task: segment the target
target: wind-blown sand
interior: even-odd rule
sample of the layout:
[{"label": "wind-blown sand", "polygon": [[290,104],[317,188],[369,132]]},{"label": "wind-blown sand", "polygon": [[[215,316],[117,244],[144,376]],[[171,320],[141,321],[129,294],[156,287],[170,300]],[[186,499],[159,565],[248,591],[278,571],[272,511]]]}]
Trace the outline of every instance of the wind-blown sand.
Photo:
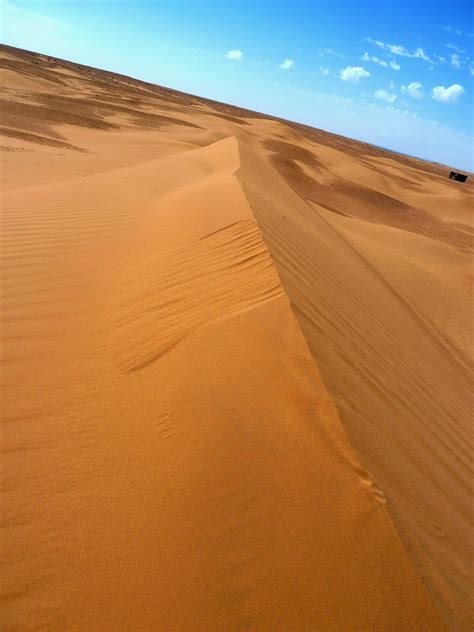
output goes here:
[{"label": "wind-blown sand", "polygon": [[2,384],[3,630],[227,630],[406,631],[469,630],[473,627],[470,463],[471,305],[469,292],[473,186],[447,180],[447,169],[302,126],[52,58],[2,47]]}]

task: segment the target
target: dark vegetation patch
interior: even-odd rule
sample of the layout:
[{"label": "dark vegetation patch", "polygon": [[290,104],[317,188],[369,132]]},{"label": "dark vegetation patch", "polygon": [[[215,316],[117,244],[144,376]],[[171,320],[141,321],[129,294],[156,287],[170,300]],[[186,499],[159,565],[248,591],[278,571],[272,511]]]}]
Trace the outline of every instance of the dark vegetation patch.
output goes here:
[{"label": "dark vegetation patch", "polygon": [[267,119],[274,120],[274,117],[240,107],[227,104],[209,99],[198,97],[194,97],[199,104],[209,107],[219,113],[241,118],[258,119]]},{"label": "dark vegetation patch", "polygon": [[22,114],[21,109],[17,112],[16,108],[12,107],[16,104],[13,102],[7,102],[13,104],[9,107],[3,107],[0,103],[0,126],[21,130],[28,132],[61,140],[65,138],[58,132],[52,128],[51,128],[49,124],[43,120],[30,117],[26,117]]},{"label": "dark vegetation patch", "polygon": [[69,108],[62,108],[61,96],[58,102],[55,102],[53,97],[51,105],[56,105],[56,107],[46,107],[20,102],[16,102],[0,99],[0,113],[3,118],[13,117],[22,119],[26,121],[31,120],[43,123],[47,125],[66,124],[95,129],[112,129],[117,128],[117,126],[103,120],[97,116],[83,114],[79,109]]},{"label": "dark vegetation patch", "polygon": [[293,143],[270,139],[262,141],[262,145],[267,149],[280,155],[284,158],[286,162],[296,160],[308,166],[315,168],[322,168],[322,164],[318,158],[309,150]]},{"label": "dark vegetation patch", "polygon": [[143,107],[148,106],[153,104],[148,102],[141,98],[131,97],[127,97],[116,95],[111,95],[104,91],[89,94],[87,98],[94,99],[106,104],[110,104],[114,105],[118,103],[124,105],[128,107]]},{"label": "dark vegetation patch", "polygon": [[[419,177],[419,181],[391,173],[388,173],[377,163],[368,159],[360,159],[360,163],[379,174],[390,179],[400,185],[404,188],[419,192],[419,189],[423,187],[424,183],[429,179],[433,180],[431,176],[422,179],[417,175],[413,177]],[[392,168],[396,168],[395,164]]]},{"label": "dark vegetation patch", "polygon": [[249,125],[249,123],[243,119],[227,114],[216,112],[214,112],[216,111],[208,113],[214,117],[224,119],[239,125]]},{"label": "dark vegetation patch", "polygon": [[[64,96],[43,94],[38,94],[34,97],[36,101],[72,116],[84,116],[89,120],[94,120],[107,125],[111,125],[110,123],[104,121],[104,117],[118,115],[122,114],[128,116],[129,120],[138,126],[159,129],[164,125],[174,124],[188,127],[199,128],[196,124],[173,117],[145,112],[121,104],[113,103],[105,103],[97,99],[91,98],[76,98]],[[114,124],[112,126],[116,128],[118,126]]]},{"label": "dark vegetation patch", "polygon": [[198,129],[202,129],[202,127],[194,123],[178,118],[155,114],[149,114],[138,112],[131,117],[132,122],[138,126],[145,127],[152,129],[159,129],[166,125],[176,125]]},{"label": "dark vegetation patch", "polygon": [[[89,153],[88,150],[82,148],[63,141],[18,130],[4,127],[0,127],[0,135],[13,138],[24,141],[48,146]],[[9,148],[12,150],[16,150],[16,148]],[[18,148],[18,152],[23,149]]]},{"label": "dark vegetation patch", "polygon": [[297,123],[286,121],[287,125],[296,131],[304,138],[313,142],[319,143],[343,152],[347,155],[360,159],[381,158],[389,159],[415,170],[421,175],[439,180],[446,181],[447,170],[445,166],[439,164],[426,161],[387,150],[359,141]]},{"label": "dark vegetation patch", "polygon": [[13,60],[2,58],[0,61],[0,68],[8,69],[28,77],[35,79],[40,78],[55,84],[64,85],[64,81],[55,72],[50,70],[46,67],[42,67],[38,62],[33,68],[30,61]]},{"label": "dark vegetation patch", "polygon": [[349,180],[341,178],[330,184],[321,184],[306,173],[294,160],[298,160],[320,171],[323,166],[310,151],[290,143],[275,141],[263,141],[264,146],[275,152],[270,158],[273,165],[298,195],[323,207],[330,211],[347,217],[351,217],[368,222],[390,226],[421,235],[467,250],[472,249],[472,233],[463,225],[438,219],[422,209],[410,206],[398,199]]},{"label": "dark vegetation patch", "polygon": [[30,149],[21,147],[13,147],[4,145],[0,145],[0,153],[7,152],[20,152],[18,153],[25,152],[31,152],[34,150]]}]

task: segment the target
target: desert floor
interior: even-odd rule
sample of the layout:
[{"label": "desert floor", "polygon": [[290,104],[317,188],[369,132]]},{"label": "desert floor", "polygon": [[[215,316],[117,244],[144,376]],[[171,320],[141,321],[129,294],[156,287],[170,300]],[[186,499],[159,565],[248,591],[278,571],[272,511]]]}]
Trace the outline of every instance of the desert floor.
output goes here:
[{"label": "desert floor", "polygon": [[83,631],[313,630],[320,632],[469,631],[473,629],[471,444],[473,184],[449,181],[447,167],[413,159],[321,131],[46,56],[1,47],[2,358],[2,630]]}]

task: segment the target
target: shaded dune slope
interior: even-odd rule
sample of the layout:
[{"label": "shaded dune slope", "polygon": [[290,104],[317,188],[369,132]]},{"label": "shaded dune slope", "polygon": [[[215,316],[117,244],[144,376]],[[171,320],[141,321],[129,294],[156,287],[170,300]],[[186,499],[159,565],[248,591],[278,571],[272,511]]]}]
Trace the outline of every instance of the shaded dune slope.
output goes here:
[{"label": "shaded dune slope", "polygon": [[472,348],[469,299],[472,188],[445,181],[446,169],[308,128],[76,64],[2,46],[2,241],[2,431],[5,581],[1,593],[4,629],[305,630],[444,630],[467,630],[472,628],[470,559],[472,555],[469,425]]},{"label": "shaded dune slope", "polygon": [[[448,256],[456,264],[443,279],[435,271],[419,269],[417,261],[409,261],[405,276],[398,277],[408,251],[409,235],[393,236],[376,228],[372,232],[352,218],[336,218],[320,203],[311,203],[297,194],[291,172],[274,173],[266,161],[248,146],[242,148],[244,159],[239,175],[309,346],[320,367],[324,381],[335,400],[346,431],[358,454],[390,501],[390,511],[415,564],[448,621],[456,622],[456,629],[470,629],[472,618],[472,491],[470,470],[472,465],[472,381],[470,300],[465,281],[461,292],[456,274],[469,275],[470,259],[452,250],[438,252],[425,237],[416,237],[413,246],[417,253],[425,251],[434,259]],[[444,301],[451,315],[455,304],[466,312],[456,315],[456,324],[445,316],[440,326],[431,319]],[[425,287],[410,288],[417,271]],[[436,295],[428,301],[423,295],[431,285]],[[260,181],[272,179],[272,188],[263,187]],[[416,303],[421,297],[430,309]],[[444,299],[438,295],[445,288],[448,294]],[[445,329],[457,327],[449,337]],[[357,228],[366,239],[358,239]],[[438,221],[433,221],[435,236]]]}]

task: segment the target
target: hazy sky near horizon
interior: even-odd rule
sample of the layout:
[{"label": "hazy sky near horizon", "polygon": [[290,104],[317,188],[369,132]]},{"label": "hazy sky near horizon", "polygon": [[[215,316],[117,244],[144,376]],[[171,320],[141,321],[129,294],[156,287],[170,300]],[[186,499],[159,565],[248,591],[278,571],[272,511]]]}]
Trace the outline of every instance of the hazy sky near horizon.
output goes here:
[{"label": "hazy sky near horizon", "polygon": [[468,0],[271,0],[172,0],[168,1],[0,0],[2,42],[125,74],[184,91],[287,118],[406,153],[474,171],[473,146],[474,29],[472,3]]}]

